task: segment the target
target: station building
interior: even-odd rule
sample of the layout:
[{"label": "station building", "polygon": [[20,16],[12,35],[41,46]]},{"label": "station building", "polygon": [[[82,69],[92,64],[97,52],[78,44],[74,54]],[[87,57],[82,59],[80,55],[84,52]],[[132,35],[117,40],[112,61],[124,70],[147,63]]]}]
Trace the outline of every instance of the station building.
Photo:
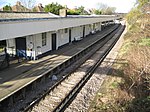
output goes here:
[{"label": "station building", "polygon": [[55,15],[50,13],[33,13],[26,12],[22,13],[18,12],[0,12],[0,42],[6,45],[7,51],[11,56],[15,56],[19,54],[25,58],[30,57],[35,60],[36,59],[44,54],[58,49],[62,46],[73,42],[74,41],[80,40],[93,32],[100,31],[101,31],[101,27],[102,23],[108,22],[110,21],[114,21],[119,18],[119,17],[111,15],[112,16],[68,16],[64,17]]}]

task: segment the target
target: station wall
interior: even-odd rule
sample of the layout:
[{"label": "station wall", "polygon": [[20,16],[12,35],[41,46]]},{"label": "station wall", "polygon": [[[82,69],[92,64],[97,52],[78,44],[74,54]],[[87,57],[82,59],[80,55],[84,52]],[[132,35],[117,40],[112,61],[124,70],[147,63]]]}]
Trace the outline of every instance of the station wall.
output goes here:
[{"label": "station wall", "polygon": [[67,28],[63,29],[62,29],[57,32],[57,50],[58,48],[59,47],[68,43],[69,43],[69,29]]},{"label": "station wall", "polygon": [[90,25],[88,24],[89,25],[85,25],[85,36],[89,35],[91,31]]},{"label": "station wall", "polygon": [[[52,34],[56,33],[56,49],[57,49],[62,46],[68,43],[69,43],[69,30],[71,30],[71,42],[75,40],[75,38],[81,38],[81,40],[83,36],[87,36],[88,35],[94,30],[101,30],[101,23],[97,23],[95,24],[89,24],[73,27],[62,29],[55,31],[41,32],[41,33],[29,35],[25,36],[26,40],[26,52],[27,56],[30,56],[34,58],[32,59],[36,59],[37,56],[50,51],[52,50]],[[15,55],[16,55],[16,38],[11,38],[13,39],[7,39],[6,41],[7,43],[8,53]],[[43,37],[44,35],[45,37],[45,38]],[[84,35],[83,33],[84,31]],[[93,27],[94,26],[96,27]]]},{"label": "station wall", "polygon": [[6,41],[7,47],[7,51],[9,54],[16,55],[16,45],[15,38],[11,39],[7,39]]}]

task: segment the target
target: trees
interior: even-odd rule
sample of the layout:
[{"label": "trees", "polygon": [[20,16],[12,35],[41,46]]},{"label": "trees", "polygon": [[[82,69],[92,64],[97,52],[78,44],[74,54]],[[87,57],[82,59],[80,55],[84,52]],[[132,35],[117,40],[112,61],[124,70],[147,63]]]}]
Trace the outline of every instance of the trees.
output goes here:
[{"label": "trees", "polygon": [[35,0],[20,0],[20,1],[22,4],[26,9],[31,9],[29,10],[33,9],[34,5],[35,7]]},{"label": "trees", "polygon": [[102,13],[101,10],[96,9],[94,12],[94,14],[99,15],[103,14]]},{"label": "trees", "polygon": [[58,15],[59,14],[59,10],[64,8],[66,7],[64,7],[56,2],[56,3],[51,2],[53,3],[47,5],[46,4],[44,8],[45,12],[50,12]]},{"label": "trees", "polygon": [[3,7],[3,11],[12,11],[12,9],[10,5],[7,5]]},{"label": "trees", "polygon": [[85,9],[83,6],[79,6],[81,7],[78,7],[74,9],[69,9],[67,13],[69,15],[89,15],[89,14]]},{"label": "trees", "polygon": [[84,7],[82,6],[79,7],[75,10],[81,15],[85,14],[84,13]]},{"label": "trees", "polygon": [[[7,4],[4,8],[5,11],[9,11],[13,10],[14,11],[18,11],[22,12],[24,11],[26,12],[31,11],[35,12],[38,11],[35,6],[35,1],[37,0],[19,0],[16,5],[11,7],[8,5]],[[96,15],[105,14],[111,14],[115,12],[116,8],[114,7],[110,7],[105,4],[99,3],[97,4],[98,8],[96,9],[94,9],[92,13],[95,13]],[[65,6],[63,6],[60,4],[52,2],[51,4],[45,5],[44,10],[42,9],[41,13],[42,12],[50,12],[58,15],[59,14],[59,10],[65,8]],[[89,15],[90,12],[85,10],[85,7],[83,6],[79,6],[81,7],[78,7],[74,9],[68,9],[68,12],[66,12],[70,15]],[[143,1],[142,0],[138,0],[141,1]],[[145,1],[146,1],[148,0],[143,0]],[[140,3],[142,4],[144,2]]]},{"label": "trees", "polygon": [[144,16],[144,12],[145,14],[147,13],[143,10],[147,9],[143,7],[150,2],[148,1],[150,0],[137,0],[137,4],[136,2],[137,6],[132,9],[127,15],[126,17],[128,22],[129,26],[130,27],[134,26],[137,21],[138,21],[139,26],[142,25],[140,26],[145,26],[145,23],[143,23],[147,20],[145,18],[142,22],[141,19],[139,23],[139,18],[143,18]]},{"label": "trees", "polygon": [[27,8],[25,7],[27,6],[22,5],[22,4],[19,0],[18,2],[17,0],[16,5],[12,6],[12,10],[14,11],[21,12],[28,12],[31,11]]},{"label": "trees", "polygon": [[141,7],[149,2],[149,0],[137,0],[136,4],[137,3],[138,4],[138,8],[142,8]]},{"label": "trees", "polygon": [[134,25],[138,19],[141,15],[141,13],[136,7],[134,10],[133,8],[130,12],[130,13],[127,14],[127,20],[130,25]]},{"label": "trees", "polygon": [[[45,5],[45,9],[44,7],[45,12],[50,12],[58,15],[59,14],[59,10],[65,8],[65,7],[57,3],[53,3],[53,1],[51,4]],[[68,9],[67,14],[70,15],[83,15],[88,14],[84,9],[84,7],[82,6],[79,7],[74,9]]]},{"label": "trees", "polygon": [[97,5],[98,9],[96,9],[94,13],[98,15],[100,14],[109,15],[113,14],[115,12],[116,8],[114,7],[110,7],[105,4],[99,3]]},{"label": "trees", "polygon": [[76,10],[67,10],[67,15],[79,15],[79,11],[78,13]]},{"label": "trees", "polygon": [[114,13],[116,9],[115,7],[107,7],[106,9],[102,9],[102,14],[109,15],[110,15]]}]

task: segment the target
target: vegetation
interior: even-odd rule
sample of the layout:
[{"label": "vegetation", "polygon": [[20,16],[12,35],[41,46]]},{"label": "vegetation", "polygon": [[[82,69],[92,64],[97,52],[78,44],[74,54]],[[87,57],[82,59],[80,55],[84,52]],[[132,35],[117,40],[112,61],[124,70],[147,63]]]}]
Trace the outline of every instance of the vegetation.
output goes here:
[{"label": "vegetation", "polygon": [[12,9],[10,5],[7,5],[3,7],[3,11],[12,11]]},{"label": "vegetation", "polygon": [[51,4],[45,5],[44,10],[46,11],[44,12],[49,12],[53,13],[57,15],[59,14],[59,10],[64,8],[66,8],[61,5],[57,3],[53,3],[53,1]]},{"label": "vegetation", "polygon": [[4,46],[0,46],[0,53],[4,51]]},{"label": "vegetation", "polygon": [[101,10],[96,9],[94,12],[94,14],[99,15],[103,14],[102,13]]},{"label": "vegetation", "polygon": [[79,15],[79,12],[75,10],[70,10],[72,9],[68,10],[67,11],[67,15]]},{"label": "vegetation", "polygon": [[110,15],[114,13],[116,9],[115,7],[110,7],[105,4],[99,3],[97,4],[98,10],[97,8],[94,12],[94,14],[99,15],[101,14],[106,15]]},{"label": "vegetation", "polygon": [[86,15],[85,10],[83,6],[78,7],[75,11],[78,12],[79,15],[84,15],[85,13]]},{"label": "vegetation", "polygon": [[91,107],[89,109],[90,112],[150,112],[150,32],[150,22],[149,24],[150,19],[149,14],[145,13],[147,12],[145,7],[143,6],[147,5],[149,0],[137,0],[138,6],[131,10],[131,12],[127,15],[128,31],[124,37],[125,41],[120,51],[116,60],[113,65],[112,69],[108,75],[106,80],[99,91],[94,100],[92,103]]},{"label": "vegetation", "polygon": [[[87,11],[86,11],[84,6],[81,6],[73,9],[69,9],[65,6],[63,6],[60,4],[52,2],[53,3],[51,3],[47,5],[45,5],[45,7],[42,6],[42,12],[45,11],[46,12],[50,12],[54,14],[59,15],[59,10],[65,8],[67,9],[67,14],[70,15],[87,15],[91,14],[102,15],[100,14],[106,15],[110,15],[114,13],[116,9],[115,7],[110,7],[105,4],[99,3],[98,5],[98,9],[90,9]],[[35,1],[37,0],[20,0],[18,1],[17,2],[17,11],[26,12],[35,12],[40,11],[36,8],[38,7],[35,7]],[[3,10],[6,11],[11,11],[13,10],[11,6],[9,5],[7,5],[3,7]],[[43,9],[44,8],[44,10]]]},{"label": "vegetation", "polygon": [[35,4],[35,1],[37,0],[20,0],[20,1],[25,8],[29,10],[32,10]]},{"label": "vegetation", "polygon": [[89,15],[89,14],[86,10],[85,12],[85,8],[82,6],[79,7],[74,9],[68,9],[67,14],[70,15]]},{"label": "vegetation", "polygon": [[2,47],[1,49],[0,47],[0,54],[3,50]]}]

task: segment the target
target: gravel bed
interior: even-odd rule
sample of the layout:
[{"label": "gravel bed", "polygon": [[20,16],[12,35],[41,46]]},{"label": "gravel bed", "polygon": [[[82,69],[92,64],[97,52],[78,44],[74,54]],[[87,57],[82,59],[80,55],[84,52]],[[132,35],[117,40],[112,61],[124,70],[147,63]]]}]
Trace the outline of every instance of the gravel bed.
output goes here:
[{"label": "gravel bed", "polygon": [[[34,106],[34,109],[33,107],[32,112],[38,112],[36,111],[42,112],[43,107],[46,112],[51,112],[51,110],[53,110],[58,104],[66,95],[67,93],[68,95],[69,91],[71,91],[74,86],[86,75],[86,73],[90,67],[94,65],[98,60],[100,56],[100,54],[102,55],[103,53],[101,52],[99,53],[97,55],[97,53],[93,55],[80,66],[79,68],[75,69],[75,72],[71,73],[71,75],[56,88],[52,91],[51,91],[49,95],[48,95],[41,101],[40,101],[38,105]],[[105,45],[104,49],[106,50],[107,47]],[[99,45],[98,43],[97,48],[99,48],[100,43]],[[93,50],[90,54],[93,54]],[[51,104],[48,103],[51,102]]]},{"label": "gravel bed", "polygon": [[[104,79],[105,75],[105,74],[100,76],[98,71],[98,74],[94,74],[92,78],[88,81],[91,81],[91,83],[88,82],[85,87],[85,88],[87,87],[88,88],[84,90],[82,89],[81,93],[78,94],[77,99],[78,99],[79,102],[76,101],[76,99],[66,111],[68,110],[68,112],[73,111],[82,111],[87,110],[88,106],[89,106],[89,102],[92,97],[94,97],[94,95],[98,89],[96,88],[99,88],[99,84],[97,83],[102,83]],[[22,99],[17,102],[14,106],[10,107],[5,110],[3,110],[3,112],[7,111],[12,112],[16,112],[20,110],[22,107],[23,109],[25,105],[32,101],[35,97],[35,96],[38,97],[42,94],[45,93],[45,89],[46,90],[52,86],[52,85],[56,83],[57,82],[53,80],[52,81],[51,76],[47,81],[46,83],[40,83],[36,86],[39,88],[36,88],[33,90],[27,93],[29,95],[27,95],[25,100],[22,100]],[[90,54],[88,54],[84,56],[78,61],[77,61],[65,70],[61,72],[62,73],[57,76],[58,79],[56,80],[59,81],[64,75],[68,74],[68,73],[76,68],[83,63]],[[78,104],[83,104],[80,106],[76,105]],[[102,66],[102,68],[104,71],[105,72],[104,68]],[[78,97],[80,95],[82,96]],[[73,103],[76,102],[75,104]],[[76,110],[77,109],[79,110]]]},{"label": "gravel bed", "polygon": [[30,91],[27,93],[28,95],[25,100],[22,100],[22,99],[17,102],[17,103],[10,107],[6,108],[4,108],[3,112],[15,112],[19,111],[19,110],[24,108],[25,105],[29,104],[29,102],[33,102],[32,101],[35,97],[39,97],[41,94],[45,93],[46,90],[53,86],[56,82],[61,80],[66,74],[70,73],[80,66],[83,62],[85,62],[88,57],[90,57],[90,55],[94,53],[91,52],[87,54],[74,63],[63,71],[58,75],[57,76],[57,80],[52,80],[51,76],[46,82],[47,83],[41,83],[37,84],[36,88],[35,88],[31,91]]}]

